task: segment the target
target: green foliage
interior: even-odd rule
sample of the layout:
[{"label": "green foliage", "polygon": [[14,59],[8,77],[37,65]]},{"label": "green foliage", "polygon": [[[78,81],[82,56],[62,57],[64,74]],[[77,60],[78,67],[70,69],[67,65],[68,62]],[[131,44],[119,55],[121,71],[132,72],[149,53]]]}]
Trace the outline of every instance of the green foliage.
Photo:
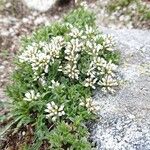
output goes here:
[{"label": "green foliage", "polygon": [[[83,125],[79,125],[80,121],[78,115],[75,119],[73,124],[68,124],[64,122],[60,122],[56,127],[50,134],[48,138],[50,139],[51,143],[51,149],[56,150],[66,149],[69,145],[70,146],[70,150],[76,149],[79,150],[86,149],[84,150],[89,150],[91,149],[91,145],[90,144],[87,140],[88,136],[88,132],[87,128]],[[76,122],[79,122],[77,125]]]},{"label": "green foliage", "polygon": [[73,25],[78,27],[82,27],[86,25],[93,26],[95,26],[95,19],[96,19],[95,15],[91,12],[87,10],[83,10],[82,6],[81,8],[74,10],[76,11],[71,11],[70,14],[71,15],[65,16],[64,21],[68,23],[73,24]]},{"label": "green foliage", "polygon": [[[95,85],[85,86],[83,84],[88,68],[93,60],[91,59],[99,57],[103,61],[103,65],[98,67],[104,71],[102,75],[95,69],[98,80],[102,80],[105,76],[115,75],[111,69],[111,65],[113,67],[119,62],[119,56],[116,52],[112,51],[113,45],[110,37],[104,38],[102,34],[97,29],[95,25],[95,16],[90,12],[81,7],[76,10],[72,11],[69,15],[65,17],[63,22],[54,23],[54,24],[48,27],[44,27],[33,33],[32,37],[24,37],[22,41],[22,48],[16,60],[16,65],[17,67],[12,77],[12,84],[7,87],[7,92],[12,101],[10,112],[13,117],[13,121],[8,126],[5,130],[10,129],[13,135],[23,128],[26,129],[25,137],[28,132],[28,126],[32,127],[34,137],[33,137],[28,145],[25,139],[21,149],[30,150],[39,150],[41,147],[46,145],[47,149],[52,149],[59,150],[63,149],[78,150],[90,150],[92,146],[88,140],[89,134],[88,130],[85,124],[87,121],[96,119],[95,111],[95,107],[90,97],[92,97],[92,88]],[[81,57],[77,57],[78,67],[80,74],[78,78],[70,77],[70,73],[66,74],[62,71],[59,71],[60,65],[64,65],[72,63],[71,61],[66,61],[65,57],[67,48],[65,46],[71,41],[74,37],[69,36],[71,32],[70,26],[76,27],[75,30],[79,29],[84,36],[86,35],[86,39],[81,39],[81,37],[77,35],[78,40],[83,43],[82,48],[86,48],[77,54]],[[57,48],[62,44],[59,55],[50,62],[48,62],[48,70],[44,68],[43,63],[45,66],[45,59],[48,55],[47,55],[41,59],[43,55],[42,51],[44,46],[48,43],[52,42],[53,38],[60,38],[60,35],[66,43],[62,46],[63,41],[58,44],[55,40],[53,46],[59,45]],[[88,41],[96,45],[96,48],[91,48],[85,45],[87,39]],[[40,54],[39,59],[34,59],[35,54]],[[95,52],[90,52],[93,50],[97,50],[101,46],[101,51]],[[32,58],[33,53],[29,53],[37,49],[38,49]],[[34,64],[41,60],[38,67]],[[48,50],[48,54],[52,51],[52,48]],[[49,59],[56,55],[55,52]],[[43,44],[40,48],[39,43]],[[94,40],[93,37],[97,37]]]}]

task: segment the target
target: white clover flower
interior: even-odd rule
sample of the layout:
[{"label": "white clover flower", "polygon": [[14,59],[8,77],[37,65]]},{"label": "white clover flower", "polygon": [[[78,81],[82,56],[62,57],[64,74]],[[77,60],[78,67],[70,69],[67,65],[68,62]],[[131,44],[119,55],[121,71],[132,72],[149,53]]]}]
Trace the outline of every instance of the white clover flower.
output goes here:
[{"label": "white clover flower", "polygon": [[40,48],[44,47],[44,46],[48,43],[44,41],[40,41],[39,44]]},{"label": "white clover flower", "polygon": [[65,115],[64,109],[64,105],[63,104],[60,106],[58,106],[54,103],[56,102],[51,101],[53,102],[48,103],[47,105],[47,109],[45,109],[45,112],[49,113],[46,115],[46,118],[50,118],[53,120],[51,121],[56,121],[57,118],[62,116]]},{"label": "white clover flower", "polygon": [[35,59],[35,56],[38,51],[38,47],[36,43],[32,43],[32,44],[27,46],[25,51],[18,57],[20,62],[29,62],[30,63],[32,59]]},{"label": "white clover flower", "polygon": [[71,24],[67,22],[68,23],[63,24],[70,29],[74,28],[75,27]]},{"label": "white clover flower", "polygon": [[113,63],[110,61],[104,66],[103,66],[106,70],[107,74],[114,76],[115,76],[114,72],[116,71],[118,66]]},{"label": "white clover flower", "polygon": [[50,43],[43,42],[39,42],[39,44],[35,43],[31,43],[33,44],[27,46],[26,51],[24,51],[22,55],[19,56],[20,63],[21,62],[27,62],[31,64],[33,70],[36,71],[39,69],[43,69],[45,72],[46,74],[48,71],[48,66],[53,63],[55,58],[59,58],[60,52],[62,48],[64,45],[64,40],[62,36],[56,36],[51,39]]},{"label": "white clover flower", "polygon": [[99,105],[94,101],[93,100],[91,97],[90,98],[86,98],[84,102],[83,99],[79,104],[79,105],[87,108],[87,110],[93,113],[96,113],[99,109]]},{"label": "white clover flower", "polygon": [[84,9],[88,9],[88,6],[86,1],[84,1],[80,3],[80,6],[84,7]]},{"label": "white clover flower", "polygon": [[88,35],[95,33],[95,31],[91,26],[85,25],[85,33]]},{"label": "white clover flower", "polygon": [[45,74],[41,74],[41,77],[38,78],[38,80],[43,87],[46,86],[46,81]]},{"label": "white clover flower", "polygon": [[37,100],[40,96],[40,94],[35,92],[34,90],[31,90],[26,93],[25,94],[25,98],[24,96],[23,100],[28,101]]},{"label": "white clover flower", "polygon": [[97,51],[96,47],[96,43],[92,43],[94,42],[88,40],[87,42],[86,40],[86,44],[85,42],[87,49],[85,48],[87,53],[92,56],[95,55],[97,55],[99,51],[100,50]]},{"label": "white clover flower", "polygon": [[57,36],[52,38],[52,43],[55,43],[57,45],[64,46],[64,38],[61,36]]},{"label": "white clover flower", "polygon": [[78,28],[73,27],[71,30],[72,31],[68,34],[72,37],[75,38],[82,37],[83,31],[78,29]]},{"label": "white clover flower", "polygon": [[106,93],[107,92],[109,92],[114,93],[114,89],[113,88],[119,85],[118,84],[118,83],[116,79],[112,78],[112,76],[109,75],[105,76],[105,77],[101,79],[102,80],[97,83],[101,86],[102,86],[102,91]]},{"label": "white clover flower", "polygon": [[68,64],[64,67],[64,72],[63,70],[64,74],[68,75],[68,77],[74,79],[78,79],[79,75],[79,70],[78,70],[76,65],[70,66],[72,65]]},{"label": "white clover flower", "polygon": [[54,89],[55,88],[61,85],[60,84],[58,81],[51,80],[52,85],[48,87]]},{"label": "white clover flower", "polygon": [[107,62],[104,58],[100,57],[94,57],[93,60],[93,62],[96,66],[101,67],[105,67],[107,63]]},{"label": "white clover flower", "polygon": [[74,55],[75,54],[71,55],[73,54],[66,56],[65,55],[65,59],[69,61],[75,63],[73,64],[77,64],[77,59],[78,61],[79,55],[78,54]]},{"label": "white clover flower", "polygon": [[110,92],[111,93],[115,93],[115,89],[114,89],[111,87],[102,87],[101,90],[103,93],[106,93]]},{"label": "white clover flower", "polygon": [[48,43],[43,47],[43,51],[45,54],[46,55],[49,57],[49,61],[50,59],[52,64],[53,63],[55,58],[59,58],[59,54],[60,54],[61,47],[58,48],[57,45],[56,45],[53,43]]},{"label": "white clover flower", "polygon": [[[47,55],[47,54],[40,52],[36,54],[36,59],[33,59],[33,61],[32,65],[33,69],[36,68],[36,67],[40,68],[44,68],[49,64],[50,60],[50,56]],[[35,70],[36,70],[37,69],[35,69]]]},{"label": "white clover flower", "polygon": [[110,51],[114,51],[114,49],[112,48],[114,48],[116,44],[112,35],[104,35],[103,38],[104,40],[103,45],[106,49],[106,50]]},{"label": "white clover flower", "polygon": [[96,34],[93,38],[95,42],[100,39],[104,37],[100,34]]},{"label": "white clover flower", "polygon": [[86,46],[91,49],[93,48],[93,43],[92,42],[88,40],[87,42],[86,40]]},{"label": "white clover flower", "polygon": [[106,73],[106,71],[104,67],[99,67],[97,68],[98,70],[97,75],[105,75]]},{"label": "white clover flower", "polygon": [[103,48],[103,46],[99,44],[93,43],[93,47],[92,52],[94,55],[98,55],[100,50],[104,49]]},{"label": "white clover flower", "polygon": [[112,78],[112,76],[108,75],[104,77],[104,79],[103,77],[101,81],[99,81],[99,84],[102,86],[117,86],[118,84],[116,79]]},{"label": "white clover flower", "polygon": [[97,83],[97,78],[89,77],[85,79],[84,84],[85,87],[92,87],[93,89],[97,88],[95,86],[96,81]]},{"label": "white clover flower", "polygon": [[87,40],[85,44],[88,49],[87,48],[87,53],[90,55],[95,55],[93,56],[97,55],[95,56],[99,55],[99,51],[103,49],[103,46],[100,44],[96,44],[95,42],[91,41],[88,40],[88,42]]},{"label": "white clover flower", "polygon": [[83,43],[77,38],[75,39],[71,39],[71,41],[66,43],[67,44],[66,47],[65,53],[68,55],[70,55],[70,53],[75,52],[80,52],[83,45]]},{"label": "white clover flower", "polygon": [[44,51],[46,55],[48,55],[52,62],[53,62],[55,58],[59,58],[61,50],[64,44],[63,40],[61,44],[61,39],[60,42],[57,38],[58,41],[56,43],[55,39],[56,41],[56,36],[54,40],[54,37],[51,42],[46,44],[43,48],[43,52]]},{"label": "white clover flower", "polygon": [[62,72],[62,68],[63,68],[61,64],[58,68],[58,71]]},{"label": "white clover flower", "polygon": [[96,67],[94,65],[93,61],[92,61],[89,66],[89,70],[88,68],[87,73],[86,75],[92,77],[90,78],[95,78],[96,74],[96,70],[95,72]]}]

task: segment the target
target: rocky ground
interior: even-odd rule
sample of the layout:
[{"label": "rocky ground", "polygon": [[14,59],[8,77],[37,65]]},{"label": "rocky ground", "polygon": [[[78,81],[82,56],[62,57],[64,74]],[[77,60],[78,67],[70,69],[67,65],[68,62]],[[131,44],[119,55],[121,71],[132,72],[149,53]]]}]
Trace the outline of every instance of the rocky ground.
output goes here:
[{"label": "rocky ground", "polygon": [[[150,95],[149,88],[150,90],[150,63],[150,32],[146,30],[150,28],[149,22],[141,22],[138,20],[132,20],[131,16],[127,16],[116,14],[109,15],[106,11],[105,7],[108,1],[100,0],[88,0],[88,7],[92,10],[94,10],[97,16],[97,23],[104,33],[113,33],[117,40],[119,49],[123,57],[121,63],[120,71],[126,82],[125,81],[115,96],[109,95],[107,98],[99,93],[95,96],[100,103],[102,108],[100,113],[101,121],[95,125],[92,138],[97,144],[99,150],[109,149],[116,150],[122,150],[126,149],[137,150],[150,150],[150,103],[149,99]],[[58,20],[72,8],[75,7],[71,3],[66,6],[55,6],[50,10],[45,13],[41,13],[36,11],[30,10],[17,0],[15,1],[11,0],[5,4],[3,10],[0,11],[0,100],[4,102],[7,98],[4,93],[5,86],[9,81],[9,77],[13,69],[13,64],[12,66],[13,59],[19,48],[20,39],[24,36],[30,35],[33,30],[43,25],[49,25],[52,21]],[[141,28],[147,31],[131,29],[133,28]]]},{"label": "rocky ground", "polygon": [[[102,26],[114,29],[126,28],[131,29],[137,28],[140,29],[150,29],[150,20],[148,21],[146,21],[142,20],[142,14],[139,16],[136,11],[136,9],[137,7],[133,4],[128,7],[122,8],[117,8],[118,10],[111,13],[107,10],[109,9],[107,8],[111,1],[112,0],[108,0],[102,1],[104,0],[99,0],[89,6],[94,10],[97,15],[97,24]],[[150,4],[149,1],[141,3],[144,4],[148,7],[150,8]]]},{"label": "rocky ground", "polygon": [[120,90],[116,92],[116,95],[108,95],[107,97],[98,92],[95,96],[96,101],[100,104],[101,110],[99,113],[101,120],[97,122],[93,128],[93,134],[92,138],[97,144],[99,150],[132,150],[150,150],[150,90],[149,92],[150,86],[150,31],[134,30],[123,29],[117,30],[112,30],[107,28],[103,28],[103,33],[109,33],[113,34],[117,39],[117,46],[119,49],[122,58],[119,70],[120,75],[123,76],[124,81],[120,87]]}]

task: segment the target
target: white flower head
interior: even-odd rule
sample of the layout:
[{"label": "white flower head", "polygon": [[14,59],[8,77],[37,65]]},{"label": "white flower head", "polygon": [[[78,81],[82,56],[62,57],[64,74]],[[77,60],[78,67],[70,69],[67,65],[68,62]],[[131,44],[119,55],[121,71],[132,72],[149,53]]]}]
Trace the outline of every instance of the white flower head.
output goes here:
[{"label": "white flower head", "polygon": [[20,62],[30,62],[28,63],[32,62],[32,59],[34,59],[37,52],[38,52],[38,48],[37,43],[33,43],[29,45],[26,47],[26,49],[19,57]]},{"label": "white flower head", "polygon": [[88,6],[86,1],[82,1],[84,2],[80,3],[80,6],[84,7],[84,9],[88,9]]},{"label": "white flower head", "polygon": [[79,75],[79,70],[78,70],[76,65],[70,66],[72,65],[68,64],[65,66],[63,73],[64,71],[64,74],[68,75],[69,78],[74,79],[78,79]]},{"label": "white flower head", "polygon": [[40,96],[40,94],[35,92],[34,90],[31,90],[25,93],[25,98],[24,96],[23,100],[28,101],[37,100]]},{"label": "white flower head", "polygon": [[95,57],[93,58],[93,62],[97,67],[101,66],[99,67],[105,67],[107,63],[105,59],[101,57]]},{"label": "white flower head", "polygon": [[39,78],[39,81],[42,86],[46,86],[46,82],[45,77],[44,78],[43,76]]},{"label": "white flower head", "polygon": [[114,72],[116,71],[118,66],[113,63],[110,61],[104,66],[105,70],[106,68],[107,74],[114,76]]},{"label": "white flower head", "polygon": [[104,40],[103,45],[106,49],[106,50],[110,51],[114,51],[114,48],[116,44],[114,39],[113,35],[104,35],[103,38]]},{"label": "white flower head", "polygon": [[105,77],[101,79],[102,80],[97,83],[101,86],[102,86],[102,91],[105,93],[109,92],[114,93],[115,90],[113,89],[118,86],[118,84],[117,80],[112,77],[113,76],[108,75],[106,76]]},{"label": "white flower head", "polygon": [[71,30],[72,31],[68,34],[72,37],[75,38],[82,37],[83,31],[78,29],[78,28],[73,27]]},{"label": "white flower head", "polygon": [[85,33],[88,35],[95,33],[95,31],[91,26],[85,25]]},{"label": "white flower head", "polygon": [[56,102],[51,101],[53,102],[48,103],[47,105],[47,109],[45,109],[45,112],[49,114],[46,115],[46,118],[51,118],[52,121],[56,121],[56,119],[60,117],[65,115],[64,109],[64,105],[63,104],[60,106],[58,106],[54,103]]},{"label": "white flower head", "polygon": [[86,98],[85,101],[82,100],[79,105],[87,108],[88,111],[95,113],[99,110],[99,105],[90,97],[91,98]]},{"label": "white flower head", "polygon": [[49,65],[54,63],[55,59],[58,59],[60,54],[60,52],[62,48],[64,45],[64,38],[61,36],[55,36],[57,37],[53,37],[49,43],[45,42],[41,42],[41,41],[38,43],[33,42],[33,43],[27,46],[25,51],[19,56],[19,59],[21,63],[25,62],[30,63],[31,66],[33,71],[36,72],[40,69],[41,71],[41,69],[46,73],[48,73],[49,67]]},{"label": "white flower head", "polygon": [[60,83],[57,81],[52,80],[52,82],[51,80],[52,85],[48,87],[54,89],[59,86],[60,86]]},{"label": "white flower head", "polygon": [[95,85],[97,81],[97,78],[94,78],[90,76],[91,77],[86,78],[84,82],[84,86],[87,87],[93,87],[91,88],[96,89]]}]

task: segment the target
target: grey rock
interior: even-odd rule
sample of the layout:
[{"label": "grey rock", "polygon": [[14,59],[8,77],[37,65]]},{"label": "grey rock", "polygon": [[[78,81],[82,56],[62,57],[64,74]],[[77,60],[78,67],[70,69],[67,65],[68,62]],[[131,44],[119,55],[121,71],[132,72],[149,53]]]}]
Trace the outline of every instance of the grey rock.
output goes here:
[{"label": "grey rock", "polygon": [[53,6],[57,0],[23,0],[23,1],[28,7],[28,8],[40,11],[41,12],[45,12]]},{"label": "grey rock", "polygon": [[121,54],[121,60],[120,64],[119,71],[123,77],[123,83],[120,87],[120,90],[117,91],[115,95],[110,95],[104,96],[101,92],[97,92],[95,96],[95,100],[100,104],[101,108],[99,115],[101,119],[95,124],[94,129],[92,133],[91,138],[97,145],[97,150],[150,150],[150,90],[149,92],[150,86],[150,31],[134,30],[123,29],[117,30],[113,30],[106,28],[102,28],[102,31],[107,34],[112,34],[116,37],[117,41],[117,46]]}]

